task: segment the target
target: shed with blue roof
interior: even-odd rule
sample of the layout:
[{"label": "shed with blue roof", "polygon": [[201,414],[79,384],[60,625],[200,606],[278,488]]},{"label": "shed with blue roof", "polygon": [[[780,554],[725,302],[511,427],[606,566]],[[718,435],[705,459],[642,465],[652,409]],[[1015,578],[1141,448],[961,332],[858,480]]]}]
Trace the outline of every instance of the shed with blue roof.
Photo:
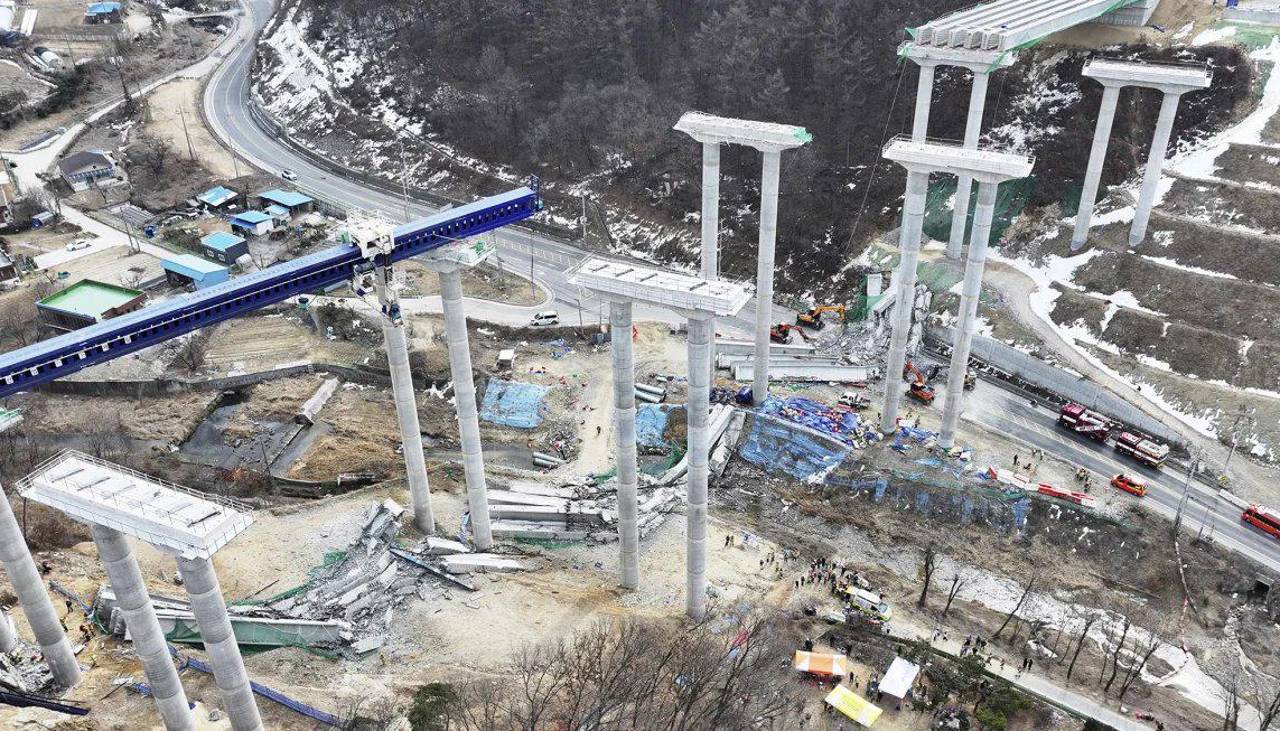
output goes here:
[{"label": "shed with blue roof", "polygon": [[196,196],[197,201],[206,206],[213,208],[220,208],[233,202],[239,197],[239,193],[234,190],[221,186],[216,186],[201,193]]},{"label": "shed with blue roof", "polygon": [[201,239],[201,246],[203,254],[206,258],[227,264],[233,264],[239,257],[249,253],[249,248],[245,238],[228,232],[218,231],[207,235]]},{"label": "shed with blue roof", "polygon": [[293,215],[309,212],[315,209],[315,199],[296,191],[288,191],[280,189],[271,189],[258,194],[259,205],[265,208],[271,205],[275,205],[285,208]]},{"label": "shed with blue roof", "polygon": [[197,290],[225,282],[230,279],[230,272],[228,268],[193,255],[179,254],[162,260],[162,265],[168,282],[173,286],[182,286],[193,285]]},{"label": "shed with blue roof", "polygon": [[249,210],[234,215],[229,220],[232,230],[247,236],[260,236],[271,232],[274,228],[274,220],[272,216],[264,212],[256,210]]}]

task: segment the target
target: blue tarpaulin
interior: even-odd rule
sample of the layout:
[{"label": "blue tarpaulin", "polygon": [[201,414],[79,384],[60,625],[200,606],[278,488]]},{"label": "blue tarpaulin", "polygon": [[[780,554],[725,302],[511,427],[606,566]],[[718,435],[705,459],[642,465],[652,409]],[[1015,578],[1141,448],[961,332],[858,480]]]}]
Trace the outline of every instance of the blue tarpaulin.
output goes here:
[{"label": "blue tarpaulin", "polygon": [[529,429],[535,428],[541,424],[545,416],[546,410],[545,397],[548,391],[547,387],[519,382],[496,379],[489,379],[480,411],[480,418],[490,423],[518,428]]},{"label": "blue tarpaulin", "polygon": [[798,479],[806,479],[839,465],[850,452],[849,448],[834,439],[793,426],[781,419],[765,414],[756,414],[749,433],[739,449],[739,454],[749,462],[769,472],[783,472]]},{"label": "blue tarpaulin", "polygon": [[637,445],[641,448],[651,450],[664,449],[668,446],[663,436],[667,426],[669,412],[674,408],[684,408],[661,404],[641,404],[637,410],[636,419],[636,437]]},{"label": "blue tarpaulin", "polygon": [[848,444],[852,444],[862,436],[859,432],[862,425],[859,415],[851,411],[833,408],[807,398],[794,397],[783,400],[771,397],[758,409],[760,413],[769,414],[810,428],[833,437]]}]

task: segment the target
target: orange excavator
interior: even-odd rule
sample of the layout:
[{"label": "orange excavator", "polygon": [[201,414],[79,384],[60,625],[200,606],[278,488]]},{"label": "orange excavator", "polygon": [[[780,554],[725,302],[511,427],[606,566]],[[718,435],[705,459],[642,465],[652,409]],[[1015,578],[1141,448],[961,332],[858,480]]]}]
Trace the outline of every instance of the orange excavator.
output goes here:
[{"label": "orange excavator", "polygon": [[821,330],[826,326],[822,316],[827,313],[837,313],[842,323],[845,319],[846,315],[846,309],[844,305],[816,305],[807,312],[798,314],[796,321],[798,325],[810,327],[816,330]]},{"label": "orange excavator", "polygon": [[770,337],[773,342],[781,344],[787,344],[790,339],[790,332],[798,333],[803,340],[808,341],[808,337],[800,326],[785,323],[778,323],[770,329]]},{"label": "orange excavator", "polygon": [[916,367],[912,361],[908,360],[903,371],[904,380],[914,377],[909,386],[908,395],[925,405],[931,405],[936,395],[933,387],[929,385],[925,375]]}]

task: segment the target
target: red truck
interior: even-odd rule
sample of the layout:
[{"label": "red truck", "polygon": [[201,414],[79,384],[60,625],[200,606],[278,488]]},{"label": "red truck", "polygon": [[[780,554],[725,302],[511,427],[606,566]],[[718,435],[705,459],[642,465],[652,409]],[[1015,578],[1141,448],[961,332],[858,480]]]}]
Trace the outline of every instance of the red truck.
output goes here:
[{"label": "red truck", "polygon": [[1078,404],[1070,403],[1061,407],[1058,421],[1059,425],[1086,436],[1100,443],[1106,441],[1114,427],[1114,422],[1107,417]]},{"label": "red truck", "polygon": [[1116,439],[1115,450],[1132,458],[1141,463],[1153,468],[1159,468],[1166,460],[1171,450],[1168,446],[1129,432],[1121,432]]}]

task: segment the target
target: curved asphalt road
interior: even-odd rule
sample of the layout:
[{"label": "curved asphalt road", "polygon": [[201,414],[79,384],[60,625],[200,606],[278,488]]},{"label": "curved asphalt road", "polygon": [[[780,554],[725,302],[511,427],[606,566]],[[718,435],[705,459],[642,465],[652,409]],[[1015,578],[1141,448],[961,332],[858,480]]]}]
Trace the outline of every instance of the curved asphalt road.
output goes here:
[{"label": "curved asphalt road", "polygon": [[[204,113],[215,135],[261,169],[274,174],[288,168],[300,176],[295,186],[317,197],[349,207],[377,211],[393,222],[406,220],[404,197],[373,188],[360,182],[344,179],[310,163],[255,122],[249,107],[249,71],[255,49],[251,39],[269,20],[274,8],[271,0],[242,0],[246,16],[235,31],[245,40],[227,55],[226,61],[213,73],[205,90]],[[602,317],[607,319],[607,310],[597,298],[586,296],[568,284],[566,272],[589,255],[568,244],[524,229],[504,228],[497,233],[498,254],[509,269],[532,275],[553,294],[565,323],[572,324],[578,319],[576,311],[581,305],[583,322],[591,323]],[[749,304],[737,317],[717,321],[720,333],[749,338],[754,328],[754,303]],[[635,319],[680,323],[684,319],[668,309],[636,304]],[[435,213],[438,209],[410,199],[408,213],[415,218]],[[795,314],[776,306],[777,321],[791,321]]]},{"label": "curved asphalt road", "polygon": [[[308,162],[256,124],[249,111],[249,69],[255,47],[249,40],[269,19],[273,9],[272,0],[243,0],[247,20],[236,29],[245,40],[227,55],[227,60],[214,72],[205,91],[205,114],[216,135],[260,168],[274,173],[285,167],[299,173],[298,187],[319,197],[353,207],[378,211],[391,220],[404,220],[405,206],[402,197],[334,176]],[[985,382],[979,386],[966,418],[1086,468],[1107,479],[1117,472],[1139,472],[1152,480],[1153,486],[1144,500],[1158,511],[1172,517],[1181,498],[1184,476],[1171,470],[1151,471],[1115,454],[1111,449],[1056,427],[1055,416]],[[580,293],[567,282],[566,272],[588,254],[562,242],[523,230],[507,228],[498,233],[499,253],[508,267],[532,274],[550,290],[562,308],[562,320],[573,323]],[[1184,528],[1197,532],[1202,522],[1212,525],[1214,539],[1224,547],[1280,573],[1280,542],[1240,522],[1240,509],[1221,498],[1210,488],[1194,482],[1184,514]],[[749,335],[753,328],[754,306],[750,305],[736,318],[720,322],[720,330]],[[675,312],[636,305],[636,318],[676,322],[682,320]],[[603,310],[598,299],[582,298],[583,321],[594,322]],[[408,212],[416,218],[433,212],[433,208],[411,200]],[[794,314],[775,306],[777,321],[790,321]],[[1112,490],[1103,482],[1096,490]]]}]

